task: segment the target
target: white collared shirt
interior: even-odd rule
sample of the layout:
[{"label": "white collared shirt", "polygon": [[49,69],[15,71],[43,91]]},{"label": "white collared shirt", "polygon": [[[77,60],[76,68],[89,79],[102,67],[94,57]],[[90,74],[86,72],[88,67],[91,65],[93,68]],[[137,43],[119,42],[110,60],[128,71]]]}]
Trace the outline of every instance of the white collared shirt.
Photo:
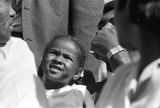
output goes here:
[{"label": "white collared shirt", "polygon": [[58,89],[47,90],[46,93],[49,103],[50,108],[83,108],[83,103],[87,104],[86,105],[86,108],[94,108],[94,104],[91,96],[89,92],[86,88],[86,86],[82,85],[76,85],[74,84],[71,86],[68,85],[62,88]]},{"label": "white collared shirt", "polygon": [[12,37],[10,39],[5,46],[1,47],[0,48],[0,108],[47,108],[47,101],[45,95],[44,89],[42,84],[38,78],[36,76],[36,68],[33,54],[28,47],[27,43],[21,39]]},{"label": "white collared shirt", "polygon": [[[97,103],[96,108],[158,108],[160,105],[160,60],[159,58],[151,63],[143,70],[141,75],[140,76],[138,82],[136,78],[138,74],[138,70],[139,64],[138,62],[134,63],[127,64],[122,66],[115,71],[115,75],[114,76],[109,78],[107,82],[104,86],[99,99]],[[134,98],[134,101],[131,102],[131,98]],[[137,94],[139,95],[134,95]]]}]

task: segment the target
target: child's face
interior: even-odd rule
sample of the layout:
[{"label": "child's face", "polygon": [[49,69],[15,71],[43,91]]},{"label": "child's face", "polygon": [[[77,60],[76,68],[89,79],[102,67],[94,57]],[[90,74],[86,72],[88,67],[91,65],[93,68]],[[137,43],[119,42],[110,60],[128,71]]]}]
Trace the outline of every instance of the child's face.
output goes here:
[{"label": "child's face", "polygon": [[10,37],[10,31],[12,23],[12,20],[11,16],[16,13],[15,12],[12,8],[11,5],[11,0],[0,0],[0,44],[6,43],[9,39]]},{"label": "child's face", "polygon": [[43,68],[47,78],[48,78],[53,81],[60,82],[66,84],[68,84],[73,76],[77,71],[79,69],[78,58],[79,48],[77,48],[73,42],[69,40],[63,39],[57,39],[57,40],[53,42],[52,46],[47,53],[44,59]]}]

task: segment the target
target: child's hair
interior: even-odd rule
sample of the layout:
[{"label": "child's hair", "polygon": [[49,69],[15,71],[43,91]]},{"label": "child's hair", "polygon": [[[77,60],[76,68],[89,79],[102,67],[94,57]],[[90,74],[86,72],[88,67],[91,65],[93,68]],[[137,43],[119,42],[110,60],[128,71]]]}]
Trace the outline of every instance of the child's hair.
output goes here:
[{"label": "child's hair", "polygon": [[129,21],[130,21],[146,28],[156,33],[160,33],[160,0],[119,0],[118,5],[118,10],[121,11],[128,5],[129,13]]},{"label": "child's hair", "polygon": [[47,56],[48,51],[52,46],[52,45],[54,42],[55,41],[58,39],[67,39],[73,42],[76,46],[77,48],[78,46],[80,50],[78,54],[78,62],[79,66],[83,68],[85,64],[86,58],[86,54],[85,49],[80,41],[79,42],[77,38],[76,40],[76,38],[69,35],[56,35],[47,45],[44,51],[43,58],[43,59],[39,67],[38,71],[38,75],[41,79],[43,75],[43,72],[42,67],[43,63],[42,63],[45,58],[46,54]]}]

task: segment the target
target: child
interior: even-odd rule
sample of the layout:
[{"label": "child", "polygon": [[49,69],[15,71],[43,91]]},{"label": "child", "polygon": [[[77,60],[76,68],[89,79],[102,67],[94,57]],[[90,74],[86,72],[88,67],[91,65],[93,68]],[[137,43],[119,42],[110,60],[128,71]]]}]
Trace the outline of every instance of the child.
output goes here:
[{"label": "child", "polygon": [[52,108],[82,108],[84,105],[88,108],[94,108],[94,105],[90,94],[88,90],[87,90],[85,86],[81,85],[70,84],[72,79],[76,76],[76,77],[80,75],[84,65],[86,57],[84,48],[81,45],[77,40],[70,36],[66,36],[60,35],[61,36],[56,36],[48,45],[46,48],[43,58],[40,68],[41,68],[41,74],[44,85],[45,85],[47,97],[49,102],[49,106]]}]

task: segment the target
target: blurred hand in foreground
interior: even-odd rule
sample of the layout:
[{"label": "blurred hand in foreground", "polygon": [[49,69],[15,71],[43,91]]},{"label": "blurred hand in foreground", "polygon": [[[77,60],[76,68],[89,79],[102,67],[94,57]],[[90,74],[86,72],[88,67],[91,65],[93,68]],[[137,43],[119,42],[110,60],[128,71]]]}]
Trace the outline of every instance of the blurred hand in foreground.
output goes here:
[{"label": "blurred hand in foreground", "polygon": [[117,33],[115,28],[114,25],[112,25],[109,21],[102,29],[97,32],[94,38],[91,43],[91,53],[93,53],[96,58],[105,61],[108,59],[107,56],[107,52],[111,49],[117,46],[118,44],[119,46],[119,43]]}]

